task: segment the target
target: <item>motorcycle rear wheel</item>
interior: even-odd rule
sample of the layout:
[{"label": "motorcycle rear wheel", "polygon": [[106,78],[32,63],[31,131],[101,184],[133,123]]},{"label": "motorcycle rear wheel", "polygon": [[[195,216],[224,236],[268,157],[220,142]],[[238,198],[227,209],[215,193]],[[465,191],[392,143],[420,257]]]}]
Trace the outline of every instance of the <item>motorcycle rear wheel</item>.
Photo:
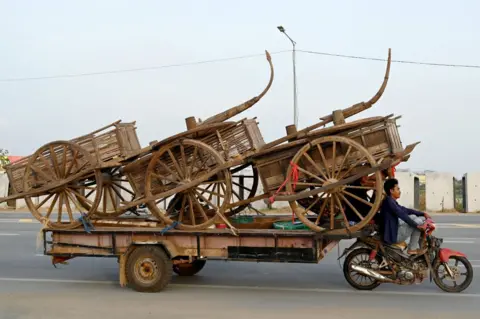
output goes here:
[{"label": "motorcycle rear wheel", "polygon": [[[348,254],[343,265],[343,270],[344,276],[348,283],[354,288],[358,290],[372,290],[378,287],[382,283],[377,280],[371,277],[362,274],[358,274],[359,277],[366,278],[370,283],[365,284],[359,283],[357,279],[356,281],[351,272],[356,272],[349,267],[353,264],[362,265],[360,264],[368,261],[372,249],[364,248],[359,248],[354,250]],[[382,260],[377,254],[375,261],[380,265]],[[354,263],[354,259],[360,257],[361,263]]]},{"label": "motorcycle rear wheel", "polygon": [[[440,277],[439,270],[441,266],[446,270],[442,262],[438,258],[432,270],[433,272],[433,279],[436,285],[441,289],[446,292],[454,293],[458,293],[463,291],[469,287],[473,279],[473,268],[470,262],[467,258],[459,256],[450,256],[449,260],[455,260],[456,264],[461,263],[466,267],[466,273],[460,271],[460,275],[465,274],[466,278],[462,284],[458,285],[456,284],[456,280],[451,280],[454,282],[454,286],[449,286],[444,283]],[[448,276],[448,273],[445,275]]]}]

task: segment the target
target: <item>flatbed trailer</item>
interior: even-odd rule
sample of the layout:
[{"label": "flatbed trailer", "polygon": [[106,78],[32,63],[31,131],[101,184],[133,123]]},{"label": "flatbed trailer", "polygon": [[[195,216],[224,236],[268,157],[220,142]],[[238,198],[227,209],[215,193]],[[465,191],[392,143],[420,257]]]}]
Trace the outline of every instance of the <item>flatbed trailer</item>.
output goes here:
[{"label": "flatbed trailer", "polygon": [[[45,255],[51,256],[54,265],[76,257],[96,257],[117,258],[119,265],[119,282],[122,287],[128,286],[139,292],[159,292],[167,286],[174,272],[182,276],[190,276],[199,272],[208,260],[301,263],[319,263],[341,240],[359,237],[365,233],[366,229],[346,235],[330,235],[326,237],[320,233],[309,230],[247,229],[237,229],[217,228],[195,231],[175,230],[171,226],[149,227],[125,226],[116,227],[98,226],[91,230],[80,229],[43,229],[43,247]],[[144,220],[143,225],[150,223]]]}]

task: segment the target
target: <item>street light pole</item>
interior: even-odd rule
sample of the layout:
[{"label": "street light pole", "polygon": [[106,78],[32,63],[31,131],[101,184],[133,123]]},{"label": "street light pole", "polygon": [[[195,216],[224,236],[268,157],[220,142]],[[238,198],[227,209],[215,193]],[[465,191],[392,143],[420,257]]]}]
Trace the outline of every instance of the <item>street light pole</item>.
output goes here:
[{"label": "street light pole", "polygon": [[293,91],[294,103],[294,124],[298,129],[298,118],[297,97],[297,90],[296,67],[296,54],[295,47],[296,43],[285,31],[284,27],[282,26],[277,26],[278,30],[286,36],[291,42],[293,46],[292,54],[293,66],[293,87],[294,93]]}]

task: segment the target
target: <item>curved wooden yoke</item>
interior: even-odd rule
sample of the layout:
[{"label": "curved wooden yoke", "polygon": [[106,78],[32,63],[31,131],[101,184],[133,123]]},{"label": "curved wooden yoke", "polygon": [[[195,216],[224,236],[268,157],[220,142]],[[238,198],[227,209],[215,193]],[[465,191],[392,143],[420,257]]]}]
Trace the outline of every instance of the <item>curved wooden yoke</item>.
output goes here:
[{"label": "curved wooden yoke", "polygon": [[233,107],[225,111],[215,115],[197,124],[197,126],[208,124],[217,123],[225,121],[233,117],[250,108],[258,102],[269,90],[273,82],[274,76],[274,70],[270,55],[268,51],[265,51],[267,60],[270,66],[270,78],[268,83],[265,89],[257,96],[239,105]]},{"label": "curved wooden yoke", "polygon": [[[388,53],[388,57],[386,70],[385,74],[384,79],[380,88],[376,94],[372,98],[366,102],[360,102],[342,110],[343,116],[345,119],[359,113],[369,108],[377,102],[382,96],[386,88],[388,82],[390,70],[391,60],[391,50],[389,47]],[[320,118],[322,120],[327,120],[332,116],[331,115]]]},{"label": "curved wooden yoke", "polygon": [[383,94],[385,90],[389,77],[391,61],[391,50],[389,47],[387,66],[385,75],[384,80],[379,90],[369,101],[365,102],[361,102],[347,108],[341,110],[337,110],[328,115],[321,118],[321,122],[316,123],[301,130],[296,131],[291,131],[287,133],[288,135],[263,145],[261,149],[267,149],[283,143],[289,141],[293,141],[296,139],[302,138],[308,134],[308,132],[326,125],[327,123],[336,122],[333,124],[343,124],[345,119],[354,115],[369,108],[378,101]]}]

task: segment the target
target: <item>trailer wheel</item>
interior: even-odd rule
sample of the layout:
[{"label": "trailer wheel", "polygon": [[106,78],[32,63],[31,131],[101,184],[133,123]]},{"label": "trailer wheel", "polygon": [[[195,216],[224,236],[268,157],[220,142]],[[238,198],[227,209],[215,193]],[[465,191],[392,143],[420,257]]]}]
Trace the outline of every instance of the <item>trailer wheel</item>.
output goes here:
[{"label": "trailer wheel", "polygon": [[196,259],[198,260],[195,260],[191,263],[186,263],[178,264],[173,266],[173,270],[177,275],[182,276],[192,276],[196,274],[202,270],[206,263],[206,260],[202,260]]},{"label": "trailer wheel", "polygon": [[141,292],[158,292],[164,289],[170,281],[172,276],[172,263],[170,259],[160,247],[152,246],[141,246],[134,249],[129,255],[126,264],[126,272],[127,280],[134,290]]}]

